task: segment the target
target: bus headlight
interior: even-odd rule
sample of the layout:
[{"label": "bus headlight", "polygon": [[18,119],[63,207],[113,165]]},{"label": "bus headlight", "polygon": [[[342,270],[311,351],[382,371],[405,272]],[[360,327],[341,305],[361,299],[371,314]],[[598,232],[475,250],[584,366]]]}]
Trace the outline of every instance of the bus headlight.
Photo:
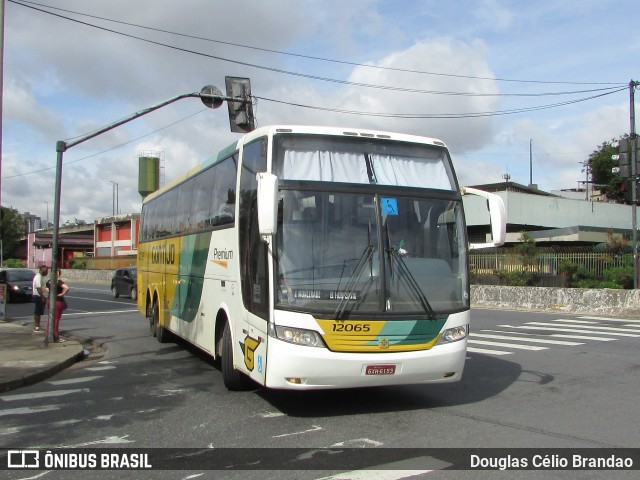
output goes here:
[{"label": "bus headlight", "polygon": [[469,325],[465,325],[448,329],[443,331],[440,336],[436,344],[438,345],[455,342],[463,339],[467,337],[469,332]]},{"label": "bus headlight", "polygon": [[275,337],[279,339],[294,344],[315,347],[324,347],[324,343],[319,333],[312,330],[308,330],[299,328],[280,326],[272,324],[269,324],[269,332],[270,336]]}]

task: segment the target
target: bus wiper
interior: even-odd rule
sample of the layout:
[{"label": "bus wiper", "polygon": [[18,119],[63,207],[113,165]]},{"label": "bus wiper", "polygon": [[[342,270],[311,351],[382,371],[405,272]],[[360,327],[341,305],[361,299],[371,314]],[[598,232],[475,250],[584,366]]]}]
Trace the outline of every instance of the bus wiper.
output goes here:
[{"label": "bus wiper", "polygon": [[374,247],[370,242],[363,251],[359,259],[353,272],[345,286],[344,293],[340,295],[342,297],[334,313],[334,318],[339,319],[342,317],[350,299],[356,288],[360,275],[370,259],[374,251]]},{"label": "bus wiper", "polygon": [[404,282],[414,294],[416,296],[422,307],[427,313],[430,320],[434,320],[436,317],[435,312],[429,302],[415,278],[407,266],[402,257],[402,254],[395,247],[391,247],[387,250],[392,259],[397,259],[397,272],[400,279],[404,281]]}]

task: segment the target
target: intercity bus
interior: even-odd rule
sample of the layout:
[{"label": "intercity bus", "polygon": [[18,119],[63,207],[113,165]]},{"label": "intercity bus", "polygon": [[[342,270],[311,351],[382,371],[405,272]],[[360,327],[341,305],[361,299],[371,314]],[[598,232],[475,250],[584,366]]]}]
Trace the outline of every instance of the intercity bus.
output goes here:
[{"label": "intercity bus", "polygon": [[498,245],[504,241],[505,213],[501,199],[492,193],[459,189],[447,146],[437,139],[378,131],[304,126],[268,126],[253,130],[209,160],[145,198],[142,209],[138,263],[138,309],[149,321],[151,334],[162,342],[174,334],[211,355],[220,367],[225,387],[234,391],[256,384],[273,389],[325,389],[459,381],[463,372],[470,319],[468,249],[462,195],[468,192],[484,196],[490,209],[492,236],[486,245]]}]

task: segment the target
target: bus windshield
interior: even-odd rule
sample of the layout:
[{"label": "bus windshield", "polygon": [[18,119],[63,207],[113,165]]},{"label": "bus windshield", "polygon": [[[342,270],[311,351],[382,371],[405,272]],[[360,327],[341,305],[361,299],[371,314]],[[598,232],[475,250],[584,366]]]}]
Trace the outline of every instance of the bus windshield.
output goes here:
[{"label": "bus windshield", "polygon": [[407,318],[407,314],[420,318],[429,318],[469,308],[465,252],[466,243],[462,207],[446,150],[428,145],[402,144],[375,142],[366,143],[359,139],[325,142],[320,138],[307,139],[297,136],[295,140],[289,137],[276,142],[275,169],[280,180],[279,226],[276,241],[276,308],[308,312],[322,318]]}]

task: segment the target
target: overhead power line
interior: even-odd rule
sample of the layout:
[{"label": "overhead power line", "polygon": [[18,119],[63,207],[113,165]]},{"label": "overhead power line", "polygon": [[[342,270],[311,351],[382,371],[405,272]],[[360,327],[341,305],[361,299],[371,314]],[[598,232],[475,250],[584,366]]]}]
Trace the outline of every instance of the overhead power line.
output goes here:
[{"label": "overhead power line", "polygon": [[350,110],[327,107],[314,106],[256,96],[255,99],[266,101],[297,107],[330,112],[337,113],[388,118],[405,119],[454,119],[473,118],[508,115],[550,109],[591,100],[623,91],[626,91],[626,87],[609,92],[597,95],[551,104],[498,111],[438,114],[428,113],[390,113],[370,112]]},{"label": "overhead power line", "polygon": [[[117,149],[135,142],[171,127],[186,120],[196,116],[203,112],[208,111],[206,108],[198,111],[164,126],[120,144],[93,154],[89,155],[70,161],[66,161],[64,165],[69,165],[101,155]],[[33,171],[9,176],[2,176],[3,180],[21,177],[37,173],[39,173],[55,169],[56,165]]]},{"label": "overhead power line", "polygon": [[[282,51],[180,33],[158,28],[150,27],[88,14],[23,0],[8,0],[12,3],[87,26],[146,42],[218,60],[283,74],[298,76],[310,79],[370,88],[378,88],[404,92],[446,95],[477,96],[536,96],[581,94],[614,89],[627,84],[604,82],[579,82],[557,81],[524,80],[453,74],[389,67],[345,61]],[[259,51],[351,66],[408,73],[478,80],[485,80],[507,82],[537,84],[596,85],[609,85],[608,88],[562,92],[498,94],[423,90],[397,87],[367,84],[323,77],[278,69],[271,67],[249,63],[195,51],[136,36],[55,13],[48,10],[55,10],[127,26],[178,36]]]}]

